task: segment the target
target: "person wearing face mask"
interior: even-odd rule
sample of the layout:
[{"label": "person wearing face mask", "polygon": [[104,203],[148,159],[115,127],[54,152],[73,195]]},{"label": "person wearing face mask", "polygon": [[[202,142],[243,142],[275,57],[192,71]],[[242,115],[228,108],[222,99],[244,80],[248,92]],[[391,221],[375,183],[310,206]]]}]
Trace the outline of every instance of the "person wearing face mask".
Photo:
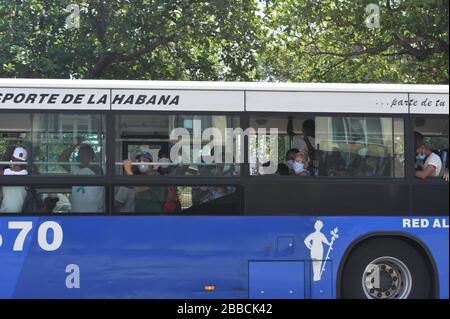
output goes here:
[{"label": "person wearing face mask", "polygon": [[[121,186],[116,188],[114,199],[114,204],[116,212],[125,213],[132,213],[136,212],[136,191],[137,187]],[[124,160],[124,171],[127,176],[146,174],[151,172],[152,167],[144,165],[145,162],[152,162],[153,159],[150,153],[146,152],[141,152],[136,156],[136,160],[142,163],[141,165],[133,167],[131,160]]]},{"label": "person wearing face mask", "polygon": [[[135,198],[134,213],[151,213],[155,214],[168,213],[175,213],[180,211],[180,204],[176,193],[174,193],[170,187],[152,186],[137,186],[135,189]],[[149,152],[141,151],[136,157],[138,164],[138,170],[137,175],[158,175],[154,166],[147,163],[153,163],[153,157]],[[136,175],[133,171],[132,166],[133,166],[131,160],[124,160],[124,170],[126,175],[131,176]]]},{"label": "person wearing face mask", "polygon": [[159,165],[157,168],[158,173],[161,175],[167,175],[172,173],[172,170],[170,165],[172,162],[169,158],[167,148],[165,147],[163,147],[159,150],[158,155],[158,163],[165,164],[167,165]]},{"label": "person wearing face mask", "polygon": [[292,173],[294,170],[294,164],[295,160],[294,159],[297,153],[298,154],[300,152],[299,149],[295,148],[291,148],[293,149],[289,149],[286,154],[286,162],[290,172]]},{"label": "person wearing face mask", "polygon": [[295,154],[292,166],[294,175],[301,176],[308,176],[310,175],[307,169],[309,164],[305,163],[305,157],[303,154],[299,153],[296,154]]},{"label": "person wearing face mask", "polygon": [[441,159],[437,154],[433,153],[429,147],[425,144],[423,135],[415,131],[415,146],[416,162],[423,163],[422,170],[416,170],[415,176],[420,179],[425,180],[430,177],[439,177],[442,169],[442,163]]},{"label": "person wearing face mask", "polygon": [[[27,194],[26,188],[23,186],[5,186],[1,187],[3,198],[1,202],[0,209],[0,213],[18,213],[22,212],[22,208],[26,198]],[[27,163],[27,152],[24,148],[20,147],[16,147],[11,157],[11,162],[23,162],[23,165],[19,164],[11,164],[10,168],[7,168],[3,170],[0,170],[0,175],[9,176],[23,176],[28,175],[28,171],[24,167]]]}]

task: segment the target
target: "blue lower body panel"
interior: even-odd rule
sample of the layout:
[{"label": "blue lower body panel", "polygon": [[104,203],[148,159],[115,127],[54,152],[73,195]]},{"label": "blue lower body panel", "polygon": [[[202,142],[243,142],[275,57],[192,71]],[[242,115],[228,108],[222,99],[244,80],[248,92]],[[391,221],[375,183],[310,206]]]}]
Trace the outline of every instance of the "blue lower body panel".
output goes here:
[{"label": "blue lower body panel", "polygon": [[305,271],[304,262],[300,261],[290,261],[262,262],[254,261],[249,263],[249,297],[256,299],[303,299],[305,296]]},{"label": "blue lower body panel", "polygon": [[[193,217],[185,216],[73,217],[0,217],[0,298],[246,298],[335,298],[339,266],[348,247],[362,236],[375,233],[392,232],[413,238],[422,244],[430,252],[437,269],[440,284],[439,297],[448,299],[449,273],[449,248],[448,217],[423,217],[428,223],[404,222],[411,218],[393,217],[365,217],[235,216]],[[11,226],[11,222],[23,222],[32,227],[24,234],[21,230]],[[61,226],[59,231],[47,226],[49,221]],[[204,289],[205,285],[216,289]]]}]

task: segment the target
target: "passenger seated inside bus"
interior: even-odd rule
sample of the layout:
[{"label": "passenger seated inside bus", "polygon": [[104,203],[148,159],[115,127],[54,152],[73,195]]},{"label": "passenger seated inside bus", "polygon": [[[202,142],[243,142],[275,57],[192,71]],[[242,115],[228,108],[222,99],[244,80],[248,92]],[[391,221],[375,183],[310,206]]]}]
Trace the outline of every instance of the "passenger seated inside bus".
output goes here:
[{"label": "passenger seated inside bus", "polygon": [[424,138],[422,134],[418,132],[414,132],[415,145],[416,165],[416,171],[415,176],[420,179],[425,180],[430,177],[438,177],[444,175],[441,174],[442,168],[442,162],[440,157],[431,150],[429,146],[426,145]]},{"label": "passenger seated inside bus", "polygon": [[308,164],[305,159],[305,157],[304,155],[300,153],[296,153],[294,156],[292,167],[293,167],[293,174],[299,176],[310,176],[310,174],[308,170]]},{"label": "passenger seated inside bus", "polygon": [[308,158],[303,152],[296,148],[291,148],[293,149],[288,150],[286,154],[287,165],[289,173],[286,175],[305,176],[309,176],[311,175]]},{"label": "passenger seated inside bus", "polygon": [[331,152],[327,154],[325,159],[326,165],[326,175],[329,176],[345,176],[346,174],[346,162],[342,155],[341,151],[336,147],[334,147]]},{"label": "passenger seated inside bus", "polygon": [[208,214],[206,215],[215,214],[230,214],[230,212],[237,213],[240,209],[239,203],[242,195],[237,187],[233,186],[228,186],[221,185],[215,186],[192,187],[192,205],[183,206],[183,214]]},{"label": "passenger seated inside bus", "polygon": [[198,206],[213,200],[213,195],[212,191],[213,191],[212,187],[206,186],[193,186],[192,189],[191,194],[192,202],[192,206]]},{"label": "passenger seated inside bus", "polygon": [[114,201],[115,211],[119,213],[134,213],[135,211],[135,200],[136,192],[134,187],[130,186],[119,186],[115,188]]},{"label": "passenger seated inside bus", "polygon": [[[21,213],[23,208],[24,203],[27,195],[26,187],[22,186],[1,186],[1,198],[0,213]],[[8,168],[0,170],[0,175],[9,176],[20,176],[28,175],[28,172],[26,168],[27,163],[28,153],[26,149],[22,147],[16,147],[10,156],[10,160],[14,163]]]},{"label": "passenger seated inside bus", "polygon": [[162,147],[158,152],[158,163],[165,164],[167,165],[158,165],[157,170],[160,175],[168,175],[172,174],[172,168],[170,164],[172,163],[172,162],[169,157],[169,152],[167,148],[168,147]]},{"label": "passenger seated inside bus", "polygon": [[44,209],[46,214],[50,214],[53,213],[56,207],[56,205],[59,200],[57,197],[48,197],[44,199]]},{"label": "passenger seated inside bus", "polygon": [[50,194],[43,194],[41,195],[43,200],[45,213],[49,214],[56,213],[68,213],[72,212],[72,208],[70,200],[64,194],[60,193],[52,193]]},{"label": "passenger seated inside bus", "polygon": [[368,156],[368,148],[362,145],[357,154],[354,157],[348,168],[348,175],[353,176],[376,176],[376,170],[378,157]]},{"label": "passenger seated inside bus", "polygon": [[[95,157],[95,153],[91,145],[81,143],[83,142],[78,138],[77,142],[71,145],[63,151],[59,157],[59,162],[66,162],[70,164],[61,165],[66,171],[74,175],[81,175],[85,176],[94,175],[102,175],[102,170],[100,166],[91,164]],[[72,212],[81,213],[97,213],[104,212],[104,200],[105,196],[103,187],[95,186],[74,186],[72,189],[71,204],[72,208]],[[69,162],[70,157],[77,148],[78,150],[77,163],[71,164]]]},{"label": "passenger seated inside bus", "polygon": [[[127,203],[128,208],[133,207],[133,206],[130,202],[134,199],[134,213],[147,213],[152,214],[177,213],[181,210],[176,188],[169,186],[135,186],[133,192],[129,190],[125,191],[122,187],[122,199],[119,198],[118,205]],[[138,163],[137,170],[133,168],[133,163],[128,159],[123,162],[126,175],[130,176],[137,175],[153,175],[158,174],[154,166],[149,164],[153,162],[153,156],[148,152],[142,151],[135,156]]]},{"label": "passenger seated inside bus", "polygon": [[289,173],[290,175],[293,171],[293,169],[294,159],[296,154],[299,153],[299,149],[295,148],[290,148],[286,153],[286,165],[287,165],[289,169]]}]

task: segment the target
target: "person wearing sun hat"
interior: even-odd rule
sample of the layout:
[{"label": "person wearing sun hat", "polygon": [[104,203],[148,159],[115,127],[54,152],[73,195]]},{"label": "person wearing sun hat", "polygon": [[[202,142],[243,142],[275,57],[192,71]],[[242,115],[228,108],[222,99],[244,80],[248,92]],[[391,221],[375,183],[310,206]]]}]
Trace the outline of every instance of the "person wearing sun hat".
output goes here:
[{"label": "person wearing sun hat", "polygon": [[[0,213],[21,213],[25,199],[27,195],[26,187],[22,186],[2,186],[2,192],[3,198],[1,202],[0,209]],[[11,163],[10,167],[4,170],[0,170],[0,175],[9,176],[23,176],[28,175],[28,170],[23,166],[27,165],[28,152],[25,148],[21,147],[16,147],[13,152],[11,159]]]}]

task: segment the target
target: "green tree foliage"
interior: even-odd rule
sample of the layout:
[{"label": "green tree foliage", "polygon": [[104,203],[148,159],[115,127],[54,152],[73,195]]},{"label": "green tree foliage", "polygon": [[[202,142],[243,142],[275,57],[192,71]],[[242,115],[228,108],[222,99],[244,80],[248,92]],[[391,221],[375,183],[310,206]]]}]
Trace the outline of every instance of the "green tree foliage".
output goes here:
[{"label": "green tree foliage", "polygon": [[[0,77],[69,78],[140,79],[249,80],[255,76],[256,56],[255,52],[259,49],[257,27],[259,18],[255,13],[257,6],[253,0],[107,0],[73,1],[2,0],[0,4]],[[72,22],[73,12],[65,10],[70,3],[80,6],[80,28],[65,28],[67,18]]]},{"label": "green tree foliage", "polygon": [[[407,83],[448,83],[449,51],[448,52],[449,0],[385,0],[381,1],[365,0],[352,1],[320,0],[267,0],[264,7],[265,21],[271,33],[268,47],[261,57],[263,72],[268,79],[280,81],[316,82],[384,82]],[[379,19],[377,19],[375,9],[367,8],[371,3],[379,6]]]},{"label": "green tree foliage", "polygon": [[[449,0],[443,0],[238,0],[14,0],[1,0],[0,5],[0,77],[138,79],[179,80],[256,80],[310,82],[381,82],[404,83],[448,83],[448,28]],[[367,27],[367,6],[372,3],[378,5],[380,12],[380,27],[371,28]],[[80,7],[80,28],[65,28],[66,20],[72,13],[66,9],[70,3]]]}]

